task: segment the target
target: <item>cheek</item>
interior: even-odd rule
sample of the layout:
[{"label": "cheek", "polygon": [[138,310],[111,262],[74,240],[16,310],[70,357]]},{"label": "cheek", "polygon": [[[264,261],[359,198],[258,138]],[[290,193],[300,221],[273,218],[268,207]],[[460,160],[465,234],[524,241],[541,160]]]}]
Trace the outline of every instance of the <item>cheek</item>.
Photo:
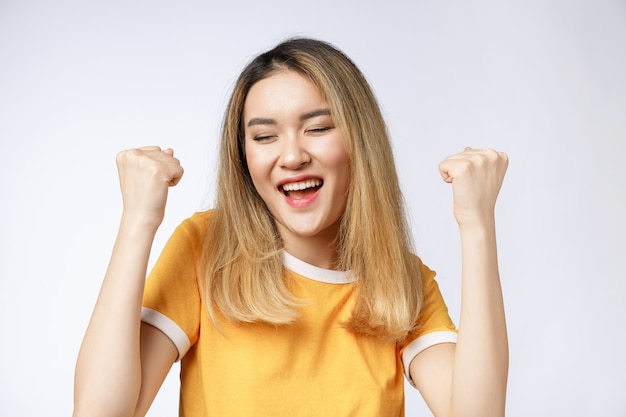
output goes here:
[{"label": "cheek", "polygon": [[345,151],[340,155],[338,155],[337,162],[336,160],[339,179],[343,193],[347,193],[350,186],[351,178],[351,169],[349,156],[348,156]]},{"label": "cheek", "polygon": [[269,164],[267,156],[262,152],[260,152],[247,148],[245,152],[247,167],[254,185],[257,190],[264,184],[264,181],[269,182],[269,178],[271,171],[271,164]]},{"label": "cheek", "polygon": [[259,156],[258,152],[255,152],[252,147],[246,145],[245,152],[244,150],[247,166],[249,171],[254,177],[254,173],[258,171],[260,163],[259,162]]},{"label": "cheek", "polygon": [[348,179],[350,176],[350,164],[349,157],[341,141],[330,149],[326,149],[326,157],[329,168],[330,167],[334,170],[339,178],[344,178]]}]

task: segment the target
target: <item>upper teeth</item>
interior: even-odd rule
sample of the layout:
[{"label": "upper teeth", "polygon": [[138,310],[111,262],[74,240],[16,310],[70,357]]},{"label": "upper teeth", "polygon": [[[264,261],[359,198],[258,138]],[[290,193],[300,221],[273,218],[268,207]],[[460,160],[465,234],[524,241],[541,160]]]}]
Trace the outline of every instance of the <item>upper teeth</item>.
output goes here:
[{"label": "upper teeth", "polygon": [[321,185],[322,181],[318,179],[314,180],[309,180],[300,182],[285,184],[283,185],[283,189],[286,191],[293,191],[302,190],[313,187],[317,187]]}]

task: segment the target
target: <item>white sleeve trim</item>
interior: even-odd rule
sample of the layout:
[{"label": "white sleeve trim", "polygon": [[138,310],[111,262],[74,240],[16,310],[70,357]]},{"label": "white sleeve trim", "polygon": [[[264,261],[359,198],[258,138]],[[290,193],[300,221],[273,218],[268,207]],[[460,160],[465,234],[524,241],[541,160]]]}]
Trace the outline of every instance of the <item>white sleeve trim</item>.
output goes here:
[{"label": "white sleeve trim", "polygon": [[178,352],[177,362],[184,356],[191,346],[190,340],[184,331],[172,320],[168,317],[157,311],[146,307],[142,307],[141,316],[141,321],[155,327],[164,333],[174,344]]},{"label": "white sleeve trim", "polygon": [[457,339],[457,333],[452,331],[435,331],[419,337],[407,345],[402,354],[402,359],[405,375],[408,381],[414,386],[414,384],[410,376],[410,364],[415,357],[424,350],[432,346],[443,343],[456,343]]}]

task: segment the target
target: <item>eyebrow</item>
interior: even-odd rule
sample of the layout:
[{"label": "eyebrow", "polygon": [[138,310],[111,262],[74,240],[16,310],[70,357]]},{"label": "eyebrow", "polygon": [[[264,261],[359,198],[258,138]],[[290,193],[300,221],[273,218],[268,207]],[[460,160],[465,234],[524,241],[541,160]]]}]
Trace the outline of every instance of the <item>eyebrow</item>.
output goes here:
[{"label": "eyebrow", "polygon": [[[331,116],[331,111],[327,108],[323,108],[321,109],[317,109],[306,113],[300,116],[301,121],[307,120],[315,117],[322,116]],[[257,125],[273,125],[277,124],[276,120],[269,118],[253,118],[248,121],[247,126],[249,127]]]},{"label": "eyebrow", "polygon": [[332,115],[330,109],[326,108],[322,108],[322,109],[313,110],[313,111],[306,113],[301,116],[300,115],[300,120],[303,121],[312,118],[320,116],[328,116]]}]

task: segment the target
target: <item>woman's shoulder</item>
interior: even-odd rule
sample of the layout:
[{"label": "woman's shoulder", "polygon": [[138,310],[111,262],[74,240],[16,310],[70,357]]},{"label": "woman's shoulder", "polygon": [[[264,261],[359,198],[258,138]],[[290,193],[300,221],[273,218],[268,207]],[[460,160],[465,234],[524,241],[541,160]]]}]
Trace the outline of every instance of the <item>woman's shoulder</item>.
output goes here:
[{"label": "woman's shoulder", "polygon": [[185,223],[189,223],[199,227],[205,227],[209,225],[216,209],[207,209],[209,210],[195,212],[183,222]]},{"label": "woman's shoulder", "polygon": [[200,238],[206,235],[212,220],[214,213],[214,209],[208,209],[210,210],[196,212],[182,222],[178,227],[178,231],[182,232],[192,237],[196,238]]},{"label": "woman's shoulder", "polygon": [[432,278],[437,273],[425,264],[420,256],[412,252],[407,252],[407,256],[408,260],[419,272],[422,277],[428,277]]}]

